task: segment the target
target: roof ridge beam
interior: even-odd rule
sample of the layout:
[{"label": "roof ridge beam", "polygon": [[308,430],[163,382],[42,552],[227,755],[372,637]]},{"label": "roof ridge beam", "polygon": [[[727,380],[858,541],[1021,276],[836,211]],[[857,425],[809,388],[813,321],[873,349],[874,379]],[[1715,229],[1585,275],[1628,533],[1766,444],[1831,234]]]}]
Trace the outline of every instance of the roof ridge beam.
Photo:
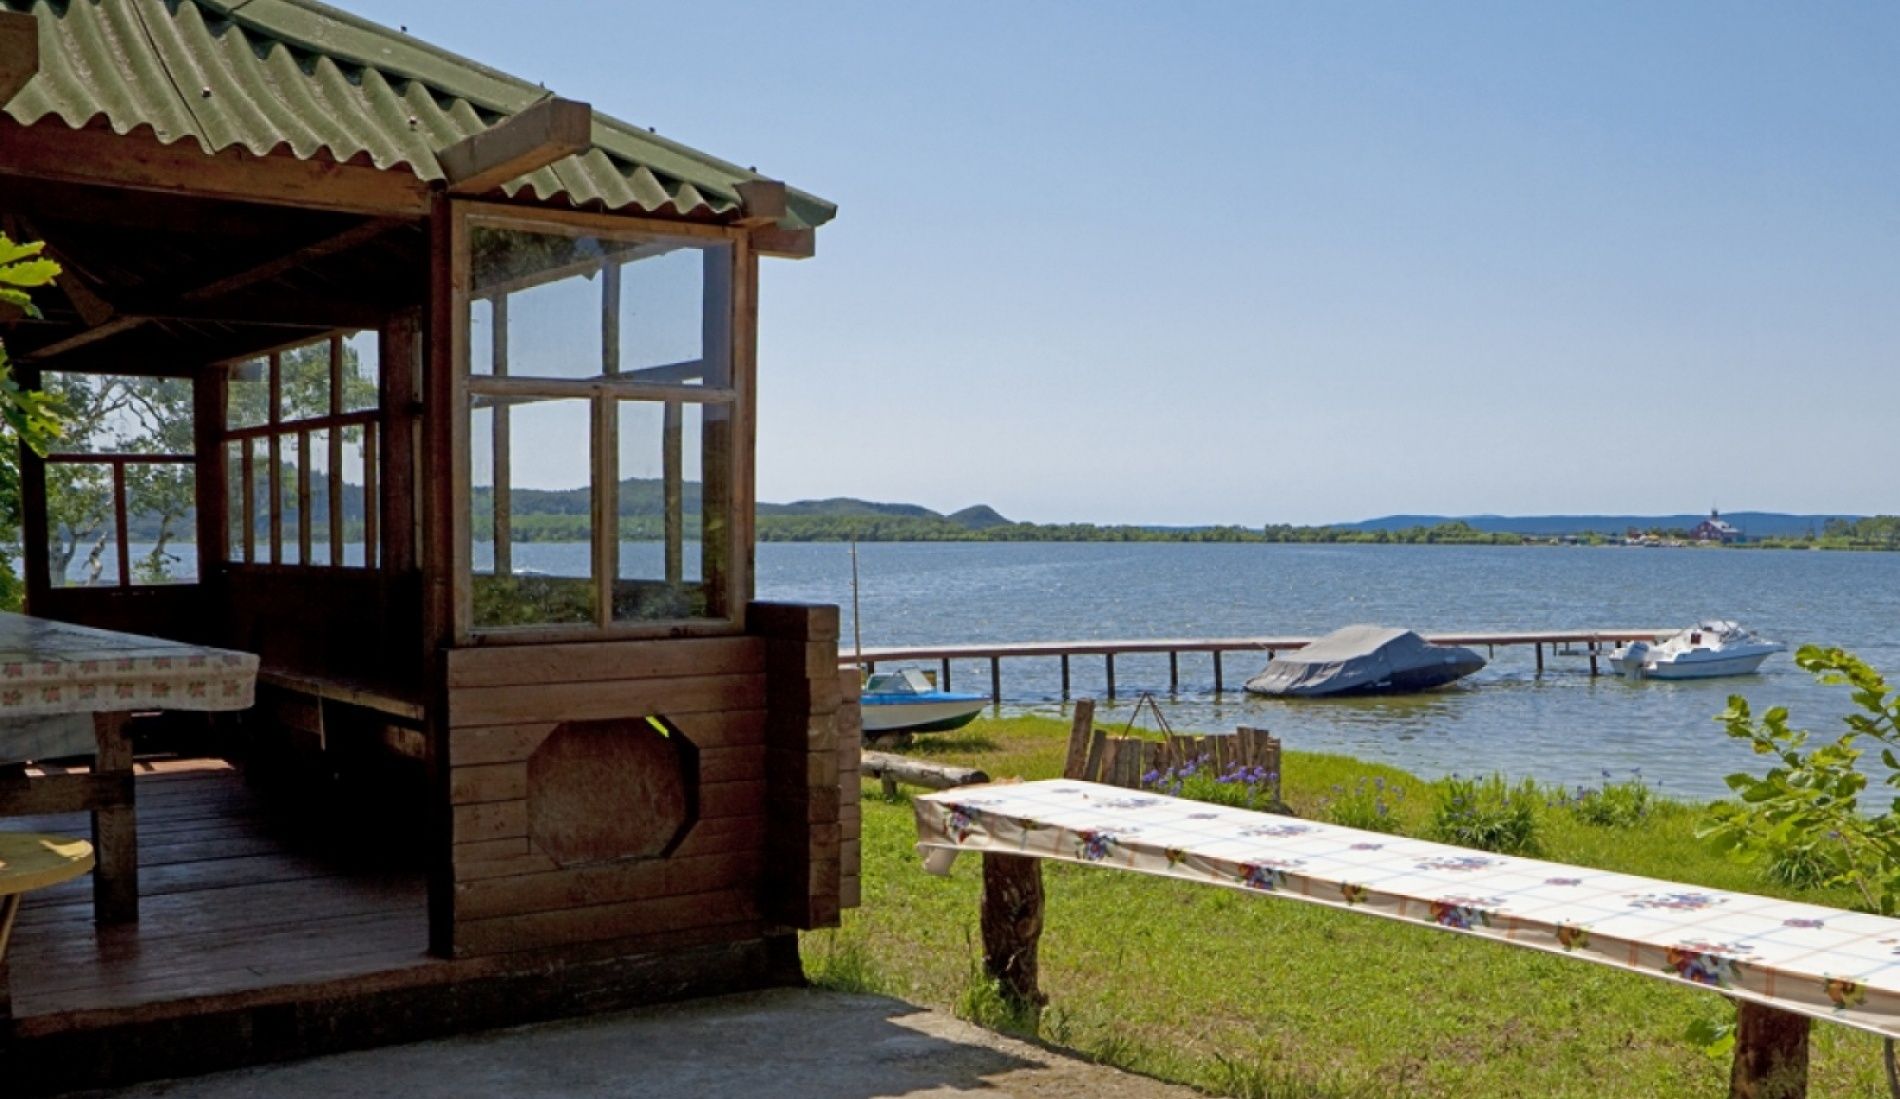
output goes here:
[{"label": "roof ridge beam", "polygon": [[511,181],[592,147],[593,114],[590,104],[551,96],[437,152],[437,158],[451,194],[467,196],[486,194]]}]

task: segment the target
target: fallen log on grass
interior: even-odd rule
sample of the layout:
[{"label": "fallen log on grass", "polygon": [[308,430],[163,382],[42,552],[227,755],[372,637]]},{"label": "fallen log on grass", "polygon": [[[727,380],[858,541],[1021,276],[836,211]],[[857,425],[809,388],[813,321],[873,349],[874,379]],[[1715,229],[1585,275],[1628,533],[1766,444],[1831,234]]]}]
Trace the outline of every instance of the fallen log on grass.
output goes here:
[{"label": "fallen log on grass", "polygon": [[861,755],[860,775],[881,779],[886,797],[895,797],[898,782],[939,790],[990,782],[989,776],[981,770],[913,759],[885,752],[865,751]]}]

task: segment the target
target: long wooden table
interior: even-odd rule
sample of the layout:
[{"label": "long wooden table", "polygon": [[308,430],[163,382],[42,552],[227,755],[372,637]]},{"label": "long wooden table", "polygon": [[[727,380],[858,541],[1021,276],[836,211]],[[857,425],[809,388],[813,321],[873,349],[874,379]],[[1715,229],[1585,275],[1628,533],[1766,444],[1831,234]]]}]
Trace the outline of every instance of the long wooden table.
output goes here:
[{"label": "long wooden table", "polygon": [[125,728],[132,713],[164,710],[235,711],[252,706],[259,659],[253,655],[0,612],[0,759],[19,758],[9,747],[8,719],[29,719],[61,714],[91,715],[94,763],[88,773],[20,773],[0,776],[0,817],[91,811],[97,864],[94,880],[95,914],[101,924],[137,920],[138,898],[133,753]]},{"label": "long wooden table", "polygon": [[1745,1057],[1796,1062],[1805,1080],[1807,1019],[1823,1019],[1893,1038],[1900,1037],[1900,919],[1475,850],[1077,780],[1064,779],[960,788],[919,796],[913,803],[926,870],[943,874],[960,851],[984,855],[984,936],[988,966],[1018,998],[1036,1002],[1036,944],[1043,920],[1038,860],[1056,860],[1186,880],[1351,911],[1532,948],[1724,994],[1742,1002],[1737,1080]]}]

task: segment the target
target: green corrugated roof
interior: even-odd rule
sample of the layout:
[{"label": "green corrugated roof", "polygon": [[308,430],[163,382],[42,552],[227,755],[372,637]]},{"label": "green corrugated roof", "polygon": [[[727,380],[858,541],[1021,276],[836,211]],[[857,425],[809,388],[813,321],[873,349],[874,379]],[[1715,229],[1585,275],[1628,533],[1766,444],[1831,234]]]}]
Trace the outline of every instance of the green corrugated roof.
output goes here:
[{"label": "green corrugated roof", "polygon": [[[0,0],[0,10],[32,13],[39,19],[41,70],[3,109],[26,126],[55,118],[74,128],[103,124],[121,135],[144,129],[166,144],[193,138],[208,154],[239,147],[260,156],[287,151],[299,159],[326,159],[408,170],[427,182],[442,178],[435,152],[553,93],[312,0]],[[557,204],[684,216],[718,216],[737,207],[736,183],[761,176],[595,112],[592,149],[511,182],[506,191]],[[813,227],[831,219],[835,206],[795,190],[790,194],[791,222]]]}]

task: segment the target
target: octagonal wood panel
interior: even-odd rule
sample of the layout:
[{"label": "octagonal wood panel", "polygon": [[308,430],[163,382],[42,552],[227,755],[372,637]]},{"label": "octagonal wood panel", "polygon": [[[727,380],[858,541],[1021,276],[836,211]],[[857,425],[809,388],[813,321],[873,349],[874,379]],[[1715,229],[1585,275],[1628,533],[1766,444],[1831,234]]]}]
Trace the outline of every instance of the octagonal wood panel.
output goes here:
[{"label": "octagonal wood panel", "polygon": [[[661,719],[632,718],[566,723],[556,728],[529,757],[527,799],[530,839],[536,847],[562,866],[665,855],[682,839],[697,815],[697,749],[675,728]],[[663,735],[654,725],[655,721],[669,730]]]}]

